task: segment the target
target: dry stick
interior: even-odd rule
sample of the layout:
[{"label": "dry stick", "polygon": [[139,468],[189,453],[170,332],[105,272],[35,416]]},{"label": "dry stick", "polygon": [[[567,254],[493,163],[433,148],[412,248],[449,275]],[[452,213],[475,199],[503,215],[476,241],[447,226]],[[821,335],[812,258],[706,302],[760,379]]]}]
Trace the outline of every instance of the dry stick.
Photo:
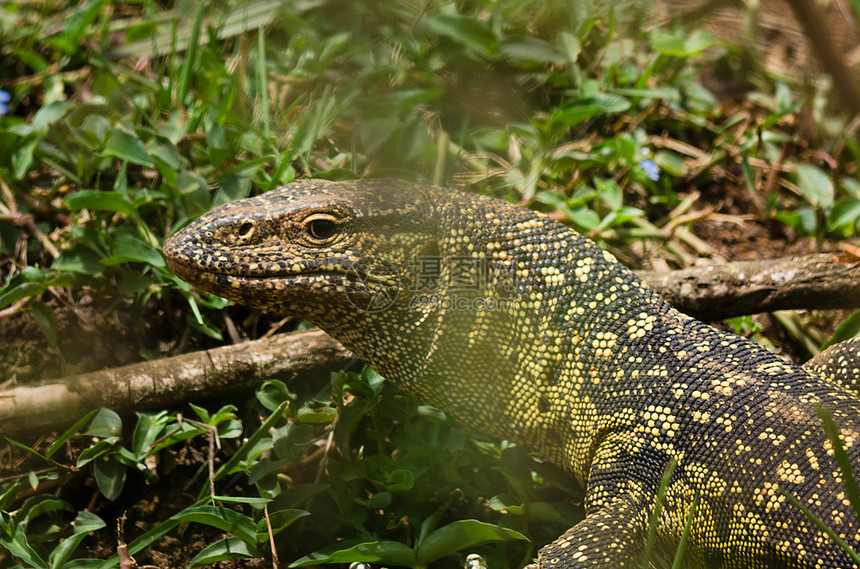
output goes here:
[{"label": "dry stick", "polygon": [[790,309],[824,309],[860,307],[860,262],[855,258],[838,254],[820,254],[764,261],[744,261],[686,269],[664,273],[641,271],[636,273],[662,296],[681,311],[703,320],[710,321],[741,315]]},{"label": "dry stick", "polygon": [[216,396],[240,389],[258,385],[262,379],[274,377],[289,381],[298,376],[318,377],[322,385],[328,381],[330,372],[339,370],[351,362],[353,357],[337,342],[319,330],[309,330],[302,332],[239,344],[111,369],[67,377],[43,384],[18,387],[0,392],[0,433],[7,436],[64,428],[91,409],[108,407],[120,412],[175,406],[190,400]]},{"label": "dry stick", "polygon": [[[337,342],[317,329],[245,343],[107,370],[63,378],[49,383],[0,391],[0,433],[10,437],[48,430],[64,428],[91,409],[107,406],[119,412],[174,406],[196,398],[217,396],[230,390],[257,385],[263,378],[278,377],[285,380],[310,376],[322,385],[328,381],[330,372],[338,370],[352,362],[352,356]],[[765,261],[747,261],[661,273],[639,272],[640,276],[680,310],[704,320],[713,320],[744,314],[799,308],[819,309],[860,307],[860,260],[847,254],[820,254],[811,256]]]}]

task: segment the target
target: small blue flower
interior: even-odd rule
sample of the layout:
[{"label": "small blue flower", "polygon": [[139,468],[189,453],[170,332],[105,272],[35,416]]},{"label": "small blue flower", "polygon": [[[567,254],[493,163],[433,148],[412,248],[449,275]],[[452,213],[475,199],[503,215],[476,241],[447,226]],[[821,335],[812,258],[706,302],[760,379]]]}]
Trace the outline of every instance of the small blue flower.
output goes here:
[{"label": "small blue flower", "polygon": [[650,180],[654,181],[658,181],[660,178],[660,169],[653,159],[647,159],[640,162],[640,166],[644,171],[646,175]]},{"label": "small blue flower", "polygon": [[0,116],[7,114],[9,110],[7,103],[9,103],[11,99],[11,95],[6,91],[0,90]]}]

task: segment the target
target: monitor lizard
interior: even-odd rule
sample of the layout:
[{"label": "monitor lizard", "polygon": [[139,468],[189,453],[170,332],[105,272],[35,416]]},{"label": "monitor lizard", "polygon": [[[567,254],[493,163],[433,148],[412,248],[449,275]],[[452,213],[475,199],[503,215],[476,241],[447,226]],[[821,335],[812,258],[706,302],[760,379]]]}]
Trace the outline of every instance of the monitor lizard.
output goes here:
[{"label": "monitor lizard", "polygon": [[585,491],[586,517],[538,553],[540,568],[639,567],[661,477],[671,461],[674,466],[656,529],[656,568],[670,565],[691,508],[697,504],[684,557],[685,568],[855,568],[860,567],[785,496],[792,495],[856,550],[860,550],[860,530],[816,409],[827,408],[836,422],[852,465],[860,465],[860,399],[826,375],[857,366],[858,342],[834,357],[819,359],[814,374],[741,337],[712,328],[673,309],[610,254],[556,220],[497,199],[395,180],[329,181],[305,180],[250,198],[223,205],[196,220],[167,241],[163,250],[174,273],[197,287],[243,304],[300,317],[315,323],[390,380],[476,430],[525,445],[566,470]]}]

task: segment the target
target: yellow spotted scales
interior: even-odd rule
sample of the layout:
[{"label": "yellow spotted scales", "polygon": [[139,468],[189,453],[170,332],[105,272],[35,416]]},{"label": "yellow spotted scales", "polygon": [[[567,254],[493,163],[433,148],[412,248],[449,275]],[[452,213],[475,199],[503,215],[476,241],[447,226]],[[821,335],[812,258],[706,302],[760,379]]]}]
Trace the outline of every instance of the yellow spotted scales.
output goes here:
[{"label": "yellow spotted scales", "polygon": [[394,180],[334,181],[308,180],[216,208],[171,238],[164,248],[171,269],[186,281],[233,301],[311,320],[392,381],[481,432],[527,445],[563,468],[586,490],[586,518],[539,552],[540,568],[639,567],[662,475],[671,461],[676,462],[656,530],[655,567],[670,565],[692,505],[697,504],[684,560],[685,568],[859,568],[856,564],[785,496],[791,494],[855,549],[860,549],[860,533],[827,438],[815,410],[822,406],[832,413],[853,466],[860,463],[860,400],[829,378],[857,359],[821,359],[814,375],[747,340],[714,329],[674,310],[599,246],[545,216],[498,200]]}]

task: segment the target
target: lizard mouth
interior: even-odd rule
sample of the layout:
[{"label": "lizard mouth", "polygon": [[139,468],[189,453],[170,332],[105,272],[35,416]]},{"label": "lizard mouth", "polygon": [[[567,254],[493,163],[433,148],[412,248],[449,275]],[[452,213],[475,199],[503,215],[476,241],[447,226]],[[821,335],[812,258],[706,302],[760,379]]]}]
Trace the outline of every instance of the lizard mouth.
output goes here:
[{"label": "lizard mouth", "polygon": [[[186,263],[179,259],[168,256],[167,262],[169,267],[178,277],[201,288],[223,294],[223,288],[238,290],[245,288],[273,288],[280,291],[299,284],[326,281],[341,286],[360,284],[382,286],[399,286],[401,275],[391,267],[386,267],[382,270],[373,270],[383,268],[377,265],[369,269],[328,264],[317,267],[303,267],[299,270],[292,270],[289,266],[266,269],[255,267],[244,270],[226,270],[222,268],[208,267],[193,263]],[[212,290],[213,285],[219,290]]]}]

